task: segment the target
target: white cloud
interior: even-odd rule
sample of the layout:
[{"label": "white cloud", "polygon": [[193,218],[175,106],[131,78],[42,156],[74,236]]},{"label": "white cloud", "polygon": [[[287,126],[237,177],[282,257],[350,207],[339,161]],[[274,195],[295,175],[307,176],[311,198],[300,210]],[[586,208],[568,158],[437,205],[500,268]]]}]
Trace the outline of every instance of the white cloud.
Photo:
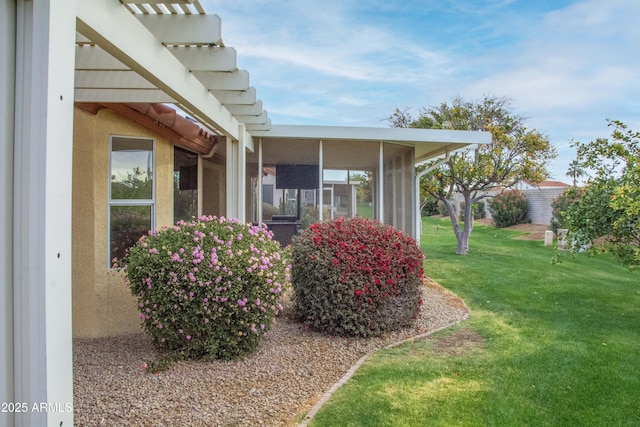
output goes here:
[{"label": "white cloud", "polygon": [[[373,82],[391,82],[416,80],[420,75],[413,70],[425,70],[434,75],[447,67],[447,58],[438,53],[400,36],[393,31],[391,22],[381,25],[367,22],[357,18],[362,9],[354,11],[346,2],[305,3],[303,7],[299,2],[272,2],[270,6],[258,11],[255,6],[241,1],[226,17],[222,15],[224,39],[239,50],[239,61],[254,59],[274,61],[273,65],[283,68],[292,66],[336,77]],[[226,36],[228,27],[233,28],[231,40]]]},{"label": "white cloud", "polygon": [[528,117],[530,125],[546,133],[558,147],[562,157],[555,163],[556,177],[561,179],[574,154],[568,143],[569,139],[586,140],[609,136],[605,118],[621,119],[640,131],[640,85],[637,81],[640,60],[637,43],[640,38],[640,2],[623,0],[559,0],[553,11],[542,11],[544,3],[503,0],[400,1],[396,0],[327,0],[323,2],[300,2],[292,0],[203,0],[207,10],[222,16],[224,42],[237,48],[239,65],[249,70],[252,82],[275,123],[346,124],[385,126],[384,120],[396,106],[418,109],[449,101],[456,95],[472,100],[488,95],[509,96],[519,112]]}]

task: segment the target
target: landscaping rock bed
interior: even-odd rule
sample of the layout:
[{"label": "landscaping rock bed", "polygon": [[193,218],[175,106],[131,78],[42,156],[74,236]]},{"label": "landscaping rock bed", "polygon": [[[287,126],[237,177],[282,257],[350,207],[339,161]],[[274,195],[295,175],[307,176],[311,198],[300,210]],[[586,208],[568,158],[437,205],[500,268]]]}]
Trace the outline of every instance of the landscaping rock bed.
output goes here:
[{"label": "landscaping rock bed", "polygon": [[74,340],[74,395],[75,425],[80,426],[170,426],[186,425],[195,426],[283,426],[296,425],[310,408],[363,356],[392,343],[428,333],[468,317],[468,310],[460,299],[433,282],[425,280],[421,310],[414,326],[378,338],[356,339],[333,337],[313,332],[293,320],[288,306],[254,353],[242,361],[178,362],[168,371],[152,374],[146,373],[142,367],[145,360],[153,359],[157,353],[149,339],[142,334],[108,338]]}]

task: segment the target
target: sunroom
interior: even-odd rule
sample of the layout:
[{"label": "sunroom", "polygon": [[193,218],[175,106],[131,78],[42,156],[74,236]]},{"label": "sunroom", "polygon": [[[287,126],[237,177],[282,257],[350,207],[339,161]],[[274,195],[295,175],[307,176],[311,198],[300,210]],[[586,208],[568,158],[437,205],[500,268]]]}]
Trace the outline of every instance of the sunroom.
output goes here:
[{"label": "sunroom", "polygon": [[272,125],[269,130],[253,132],[254,150],[246,155],[248,186],[247,218],[254,222],[264,222],[272,229],[281,243],[287,244],[296,232],[314,222],[343,217],[363,217],[389,224],[411,236],[416,237],[418,228],[415,164],[456,150],[469,144],[478,143],[478,134],[469,132],[410,129],[316,126]]}]

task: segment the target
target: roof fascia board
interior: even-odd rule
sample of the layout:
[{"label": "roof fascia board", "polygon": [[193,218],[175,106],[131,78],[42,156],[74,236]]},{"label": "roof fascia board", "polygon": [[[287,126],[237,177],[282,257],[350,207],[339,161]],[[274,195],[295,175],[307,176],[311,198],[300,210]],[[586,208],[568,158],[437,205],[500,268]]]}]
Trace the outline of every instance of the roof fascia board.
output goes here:
[{"label": "roof fascia board", "polygon": [[257,133],[253,133],[255,137],[274,138],[315,139],[332,140],[330,139],[348,140],[421,143],[487,144],[491,142],[491,132],[430,129],[396,128],[355,127],[335,126],[275,125],[270,130]]},{"label": "roof fascia board", "polygon": [[417,164],[425,161],[430,160],[443,155],[452,154],[462,150],[472,148],[473,145],[479,145],[476,143],[453,143],[451,144],[443,145],[431,151],[425,150],[421,153],[416,153],[415,159],[415,163]]},{"label": "roof fascia board", "polygon": [[[212,93],[207,90],[172,53],[163,46],[121,3],[108,0],[95,0],[93,1],[79,1],[77,8],[77,28],[80,33],[102,47],[107,52],[152,83],[176,101],[189,109],[199,121],[208,126],[218,130],[228,136],[237,140],[239,136],[239,123]],[[200,15],[184,15],[195,18]]]}]

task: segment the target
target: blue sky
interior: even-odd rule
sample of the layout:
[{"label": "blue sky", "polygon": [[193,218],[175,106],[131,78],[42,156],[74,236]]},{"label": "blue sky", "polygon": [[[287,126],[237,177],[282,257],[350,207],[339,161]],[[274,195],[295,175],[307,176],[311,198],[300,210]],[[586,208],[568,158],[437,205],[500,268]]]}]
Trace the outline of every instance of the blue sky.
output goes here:
[{"label": "blue sky", "polygon": [[640,1],[634,0],[424,0],[324,0],[320,2],[285,0],[200,0],[208,13],[217,13],[222,19],[223,41],[238,50],[238,66],[250,72],[251,81],[274,124],[301,124],[388,127],[386,119],[396,107],[409,109],[415,116],[421,108],[436,106],[459,95],[467,101],[476,101],[486,95],[511,97],[515,113],[526,116],[528,126],[546,134],[560,154],[550,168],[555,179],[571,182],[565,175],[568,163],[576,156],[569,140],[587,141],[611,135],[606,118],[621,120],[640,131]]}]

